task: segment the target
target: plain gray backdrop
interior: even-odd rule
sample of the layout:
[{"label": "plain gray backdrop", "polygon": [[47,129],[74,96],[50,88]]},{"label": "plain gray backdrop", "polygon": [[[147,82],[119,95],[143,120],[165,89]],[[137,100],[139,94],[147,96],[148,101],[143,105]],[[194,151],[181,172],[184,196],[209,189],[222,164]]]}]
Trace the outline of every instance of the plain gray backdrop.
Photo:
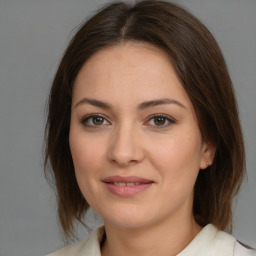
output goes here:
[{"label": "plain gray backdrop", "polygon": [[[0,0],[0,132],[0,256],[18,256],[41,255],[54,251],[64,245],[60,238],[56,212],[55,196],[46,182],[43,173],[42,148],[45,119],[44,106],[53,76],[63,52],[76,27],[82,22],[89,13],[107,1],[99,0]],[[247,152],[248,181],[244,183],[235,208],[235,216],[234,233],[237,238],[244,242],[256,247],[256,142],[256,46],[256,0],[175,0],[190,10],[206,24],[218,41],[226,59],[237,94],[244,133]],[[94,219],[99,223],[97,218],[91,213],[89,217],[92,224]],[[80,232],[80,238],[87,235],[87,230]]]}]

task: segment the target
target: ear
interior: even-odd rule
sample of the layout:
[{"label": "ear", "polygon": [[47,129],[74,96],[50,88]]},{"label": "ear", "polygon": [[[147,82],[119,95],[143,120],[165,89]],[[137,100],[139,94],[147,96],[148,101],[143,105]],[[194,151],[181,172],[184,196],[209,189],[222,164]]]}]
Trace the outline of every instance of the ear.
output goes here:
[{"label": "ear", "polygon": [[216,147],[215,143],[209,141],[207,142],[203,142],[202,151],[202,155],[200,165],[200,169],[206,169],[210,166],[212,165],[215,155],[216,151]]}]

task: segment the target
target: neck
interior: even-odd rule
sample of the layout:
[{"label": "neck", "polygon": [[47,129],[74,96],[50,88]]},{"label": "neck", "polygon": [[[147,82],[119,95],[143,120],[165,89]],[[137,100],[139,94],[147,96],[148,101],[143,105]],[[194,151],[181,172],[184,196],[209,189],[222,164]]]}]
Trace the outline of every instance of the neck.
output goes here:
[{"label": "neck", "polygon": [[102,248],[102,256],[124,256],[128,255],[139,256],[151,256],[155,255],[164,256],[172,256],[176,255],[184,249],[200,231],[201,227],[196,223],[192,217],[188,217],[186,222],[182,217],[182,221],[172,218],[172,220],[141,228],[126,228],[114,226],[110,223],[105,222],[106,236],[106,240]]}]

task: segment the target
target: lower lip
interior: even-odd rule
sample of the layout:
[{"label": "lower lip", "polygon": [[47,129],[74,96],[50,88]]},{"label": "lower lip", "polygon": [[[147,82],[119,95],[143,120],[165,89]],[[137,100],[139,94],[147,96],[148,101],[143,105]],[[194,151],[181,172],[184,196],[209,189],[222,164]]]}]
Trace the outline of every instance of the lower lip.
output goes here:
[{"label": "lower lip", "polygon": [[132,196],[137,194],[143,191],[144,191],[150,187],[151,187],[153,183],[143,183],[138,185],[130,186],[119,186],[112,183],[104,183],[109,191],[114,194],[118,196],[124,196],[122,197]]}]

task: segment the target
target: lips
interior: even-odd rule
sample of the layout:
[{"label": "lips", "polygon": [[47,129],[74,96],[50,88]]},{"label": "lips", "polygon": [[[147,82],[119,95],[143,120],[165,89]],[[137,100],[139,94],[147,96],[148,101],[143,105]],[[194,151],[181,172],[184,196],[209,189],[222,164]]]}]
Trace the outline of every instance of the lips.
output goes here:
[{"label": "lips", "polygon": [[122,182],[110,182],[113,184],[117,186],[131,186],[140,185],[141,183],[136,182],[134,183],[130,182],[126,183]]},{"label": "lips", "polygon": [[125,197],[130,196],[132,196],[145,190],[149,188],[154,182],[151,180],[135,176],[130,176],[126,177],[120,176],[111,176],[102,180],[108,190],[112,193],[116,195]]}]

